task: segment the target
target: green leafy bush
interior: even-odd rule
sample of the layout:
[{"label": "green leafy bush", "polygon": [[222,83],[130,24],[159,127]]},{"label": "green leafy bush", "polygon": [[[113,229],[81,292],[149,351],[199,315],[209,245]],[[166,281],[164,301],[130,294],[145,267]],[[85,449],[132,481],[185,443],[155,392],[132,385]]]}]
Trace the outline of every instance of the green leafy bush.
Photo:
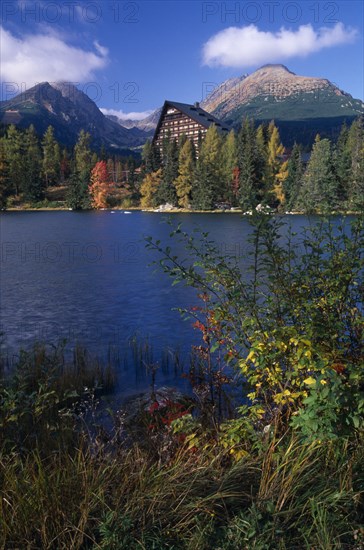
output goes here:
[{"label": "green leafy bush", "polygon": [[[246,260],[250,266],[247,273],[242,273],[236,258],[222,256],[206,233],[199,234],[197,239],[183,232],[179,225],[170,235],[179,239],[190,253],[187,260],[181,263],[168,246],[165,250],[158,241],[148,240],[148,246],[161,254],[160,266],[178,283],[182,281],[198,289],[204,305],[182,312],[195,319],[194,326],[202,331],[202,344],[199,348],[200,358],[205,364],[206,382],[210,389],[210,402],[214,405],[212,413],[217,429],[220,423],[216,404],[217,396],[221,394],[221,379],[227,380],[227,374],[232,367],[243,376],[245,391],[251,404],[245,412],[257,429],[273,423],[283,431],[288,427],[292,417],[294,427],[301,430],[302,435],[308,436],[306,420],[311,417],[311,434],[320,437],[352,433],[361,427],[363,422],[364,377],[363,372],[363,317],[364,227],[363,218],[322,220],[303,230],[302,235],[295,235],[282,219],[256,213],[252,218],[252,230],[250,238],[250,252]],[[324,407],[319,403],[328,399],[332,401]],[[318,380],[318,386],[308,382]]]}]

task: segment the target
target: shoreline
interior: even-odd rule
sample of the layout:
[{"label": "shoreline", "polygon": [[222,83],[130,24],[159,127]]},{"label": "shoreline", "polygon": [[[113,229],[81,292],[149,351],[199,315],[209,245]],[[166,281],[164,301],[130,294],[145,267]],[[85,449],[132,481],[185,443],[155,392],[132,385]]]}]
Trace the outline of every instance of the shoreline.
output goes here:
[{"label": "shoreline", "polygon": [[[194,214],[239,214],[245,216],[251,215],[251,211],[247,212],[244,212],[240,209],[235,209],[231,210],[227,209],[203,210],[195,210],[174,208],[169,210],[161,210],[154,208],[145,208],[137,207],[121,208],[119,207],[111,208],[80,210],[75,210],[64,207],[48,207],[34,208],[10,207],[0,211],[0,213],[11,212],[110,212],[141,212],[161,214],[179,214],[183,213]],[[283,216],[288,215],[328,215],[319,212],[308,214],[304,212],[293,211],[291,212],[282,212],[274,211],[265,213],[271,215],[279,215]],[[331,215],[359,215],[361,211],[337,211],[329,213]]]}]

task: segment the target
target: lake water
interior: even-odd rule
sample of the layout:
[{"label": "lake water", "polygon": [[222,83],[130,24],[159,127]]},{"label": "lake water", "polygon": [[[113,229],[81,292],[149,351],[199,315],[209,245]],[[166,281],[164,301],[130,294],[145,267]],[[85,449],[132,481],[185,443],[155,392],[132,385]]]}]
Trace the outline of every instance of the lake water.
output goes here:
[{"label": "lake water", "polygon": [[[20,347],[28,347],[35,341],[56,342],[65,338],[71,343],[82,342],[92,354],[105,358],[109,349],[113,349],[121,358],[128,349],[128,343],[135,334],[141,340],[148,338],[152,343],[155,359],[159,360],[163,348],[178,349],[186,359],[192,343],[200,343],[199,335],[189,322],[184,321],[174,308],[191,306],[197,303],[195,291],[182,285],[171,286],[172,280],[160,270],[149,264],[157,257],[145,248],[144,236],[150,235],[168,245],[171,228],[165,222],[166,214],[135,211],[125,215],[123,211],[67,212],[48,212],[5,212],[0,215],[1,245],[1,330],[4,336],[4,346],[10,354],[16,354]],[[250,229],[248,218],[237,214],[184,214],[171,215],[173,225],[182,222],[182,228],[191,233],[197,226],[208,232],[220,251],[236,255],[244,267]],[[307,222],[307,217],[290,216],[289,220],[296,230]],[[176,243],[175,250],[178,255],[183,256],[182,248]],[[136,383],[129,372],[130,385]]]}]

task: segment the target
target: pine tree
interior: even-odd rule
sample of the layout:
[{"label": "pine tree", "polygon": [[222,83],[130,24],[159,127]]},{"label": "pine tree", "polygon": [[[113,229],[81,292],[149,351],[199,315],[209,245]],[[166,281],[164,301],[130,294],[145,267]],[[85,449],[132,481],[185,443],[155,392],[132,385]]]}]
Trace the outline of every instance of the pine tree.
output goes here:
[{"label": "pine tree", "polygon": [[349,198],[350,190],[351,159],[351,153],[348,140],[349,131],[345,122],[342,127],[337,141],[333,149],[333,165],[338,183],[338,201],[345,206]]},{"label": "pine tree", "polygon": [[191,193],[194,177],[195,164],[193,152],[193,146],[191,141],[187,139],[180,150],[179,157],[178,177],[176,179],[174,183],[178,200],[178,205],[184,208],[189,208],[190,205]]},{"label": "pine tree", "polygon": [[89,193],[90,174],[93,160],[97,161],[97,154],[94,160],[90,146],[90,134],[81,129],[78,138],[78,140],[74,148],[74,158],[72,171],[68,181],[67,203],[69,207],[75,210],[89,209],[91,206],[91,199]]},{"label": "pine tree", "polygon": [[165,203],[169,203],[173,205],[177,204],[177,197],[176,190],[174,183],[178,175],[178,148],[176,140],[168,138],[163,143],[163,163],[162,161],[163,168],[161,184],[160,184],[156,200],[160,204]]},{"label": "pine tree", "polygon": [[364,207],[364,117],[362,116],[354,121],[348,133],[348,145],[350,152],[351,162],[351,166],[349,180],[349,188],[348,192],[349,198],[349,207],[362,210]]},{"label": "pine tree", "polygon": [[221,152],[221,139],[215,125],[211,125],[206,133],[200,149],[195,174],[194,182],[192,190],[192,202],[195,209],[208,210],[214,208],[216,201],[221,194],[222,189]]},{"label": "pine tree", "polygon": [[9,165],[6,153],[6,141],[3,137],[0,140],[0,209],[5,209],[7,205],[7,200],[9,195],[11,191],[10,187],[9,174]]},{"label": "pine tree", "polygon": [[288,174],[283,183],[283,190],[285,201],[285,206],[288,211],[293,210],[297,205],[297,201],[302,183],[304,170],[303,166],[300,146],[296,142],[293,147],[291,155],[288,161],[287,168]]},{"label": "pine tree", "polygon": [[54,129],[50,125],[43,136],[42,145],[43,156],[42,169],[45,180],[45,184],[46,188],[50,185],[54,185],[58,183],[60,175],[60,149],[58,144],[54,137]]},{"label": "pine tree", "polygon": [[254,123],[246,118],[243,123],[238,135],[238,157],[239,179],[239,193],[238,197],[241,208],[245,211],[256,207],[259,201],[259,188],[261,184],[257,177],[257,157],[255,136]]},{"label": "pine tree", "polygon": [[24,134],[17,129],[15,125],[10,125],[7,130],[6,137],[6,142],[5,153],[8,164],[9,181],[15,195],[19,195],[23,187],[25,176],[26,178],[25,169],[24,146]]},{"label": "pine tree", "polygon": [[179,140],[178,145],[178,154],[179,154],[181,150],[188,138],[187,138],[186,134],[182,134]]},{"label": "pine tree", "polygon": [[162,172],[161,168],[156,171],[148,174],[144,177],[140,190],[141,196],[141,208],[155,207],[157,203],[156,202],[156,197],[158,189],[160,185],[162,176]]},{"label": "pine tree", "polygon": [[38,201],[44,198],[44,193],[43,184],[41,176],[41,153],[37,136],[33,125],[30,125],[25,134],[25,138],[24,142],[25,146],[25,160],[24,164],[25,170],[25,177],[23,181],[22,191],[26,200],[34,201]]},{"label": "pine tree", "polygon": [[84,130],[81,130],[79,134],[78,140],[74,148],[75,167],[75,171],[78,172],[82,180],[89,178],[92,165],[92,153],[90,149],[90,134],[85,132]]},{"label": "pine tree", "polygon": [[237,147],[237,143],[235,131],[231,130],[225,139],[222,146],[222,174],[223,186],[221,200],[225,201],[226,200],[233,204],[237,203],[236,174],[234,171],[237,167],[238,162]]},{"label": "pine tree", "polygon": [[71,174],[71,165],[70,161],[69,154],[66,148],[65,148],[61,151],[60,158],[60,180],[63,185],[70,176]]},{"label": "pine tree", "polygon": [[74,210],[78,210],[89,209],[91,206],[91,202],[89,193],[88,189],[89,181],[89,177],[85,171],[82,178],[81,174],[78,171],[74,170],[71,174],[68,180],[68,186],[66,198],[66,202],[69,208],[71,208]]},{"label": "pine tree", "polygon": [[268,156],[268,128],[264,124],[260,124],[257,129],[255,136],[256,158],[255,162],[256,168],[257,190],[259,202],[265,202],[265,198],[269,190],[269,179]]},{"label": "pine tree", "polygon": [[142,166],[143,178],[146,174],[157,171],[161,166],[161,161],[159,149],[154,143],[149,140],[145,144],[143,148],[142,154],[143,168]]},{"label": "pine tree", "polygon": [[136,162],[134,157],[130,156],[127,161],[125,168],[126,172],[126,183],[130,191],[130,200],[135,204],[139,204],[141,196],[140,193],[140,188],[142,180],[142,175],[137,172],[137,167]]},{"label": "pine tree", "polygon": [[317,211],[322,212],[331,211],[337,207],[337,181],[334,174],[331,150],[331,142],[327,139],[321,139],[318,135],[313,146],[312,153],[303,178],[303,182],[299,199],[299,205],[305,212],[309,213]]}]

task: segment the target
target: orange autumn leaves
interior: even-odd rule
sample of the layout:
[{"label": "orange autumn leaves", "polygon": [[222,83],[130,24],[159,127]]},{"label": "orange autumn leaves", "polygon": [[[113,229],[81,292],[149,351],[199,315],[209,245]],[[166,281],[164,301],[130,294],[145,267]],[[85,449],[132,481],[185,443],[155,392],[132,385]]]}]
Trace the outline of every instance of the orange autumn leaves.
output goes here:
[{"label": "orange autumn leaves", "polygon": [[89,191],[91,198],[92,206],[97,209],[112,206],[125,195],[129,194],[127,188],[121,188],[115,183],[108,169],[107,163],[104,161],[98,161],[95,165],[91,172],[91,179],[89,187]]},{"label": "orange autumn leaves", "polygon": [[116,184],[111,180],[111,176],[108,170],[107,165],[105,161],[101,161],[96,163],[91,173],[91,181],[89,186],[89,190],[92,200],[92,206],[95,208],[103,208],[108,206],[108,197],[116,192]]}]

